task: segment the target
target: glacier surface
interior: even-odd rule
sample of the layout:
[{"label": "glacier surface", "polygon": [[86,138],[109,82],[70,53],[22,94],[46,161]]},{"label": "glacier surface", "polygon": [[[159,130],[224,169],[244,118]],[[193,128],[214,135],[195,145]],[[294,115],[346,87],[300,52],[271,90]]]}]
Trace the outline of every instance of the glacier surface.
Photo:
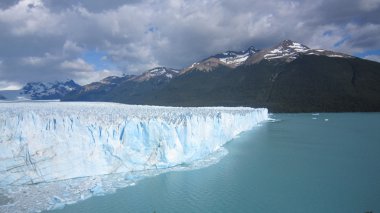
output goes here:
[{"label": "glacier surface", "polygon": [[27,103],[0,103],[0,186],[21,186],[29,184],[43,183],[74,178],[120,173],[145,171],[170,168],[183,164],[200,160],[221,149],[222,145],[229,141],[243,131],[248,130],[255,126],[260,122],[268,119],[268,109],[257,109],[241,107],[213,107],[191,108],[127,105],[112,103],[59,102],[43,103],[25,102]]}]

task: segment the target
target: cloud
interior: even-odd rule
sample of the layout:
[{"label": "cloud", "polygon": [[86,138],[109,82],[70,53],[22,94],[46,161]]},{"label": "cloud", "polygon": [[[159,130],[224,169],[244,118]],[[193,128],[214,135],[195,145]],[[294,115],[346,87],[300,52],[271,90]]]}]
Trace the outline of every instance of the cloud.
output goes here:
[{"label": "cloud", "polygon": [[0,81],[0,90],[17,90],[23,87],[22,86],[22,85],[17,82],[4,81]]},{"label": "cloud", "polygon": [[380,5],[380,0],[360,0],[360,8],[366,11],[372,11],[378,9]]},{"label": "cloud", "polygon": [[105,69],[103,70],[96,71],[92,72],[89,72],[85,70],[79,70],[73,73],[73,79],[76,79],[76,82],[79,84],[83,85],[98,81],[99,81],[109,76],[119,76],[122,74],[118,71],[110,70]]},{"label": "cloud", "polygon": [[[284,39],[294,39],[311,47],[330,49],[350,54],[354,54],[380,48],[380,0],[374,0],[289,0],[285,1],[275,0],[258,1],[246,0],[192,0],[168,0],[160,1],[152,0],[132,1],[116,0],[105,1],[97,0],[69,0],[65,1],[47,0],[24,0],[18,1],[6,0],[0,2],[0,58],[3,62],[0,69],[0,78],[7,82],[17,82],[21,84],[31,80],[49,81],[71,79],[84,83],[91,79],[98,79],[104,76],[124,73],[137,74],[153,67],[161,65],[176,68],[183,68],[198,60],[222,51],[244,49],[251,45],[261,48],[269,47]],[[89,51],[96,51],[104,53],[103,58],[107,58],[107,63],[113,64],[112,68],[99,69],[96,62],[87,59],[82,55]]]},{"label": "cloud", "polygon": [[380,55],[368,55],[363,58],[369,60],[370,60],[378,62],[380,62]]},{"label": "cloud", "polygon": [[48,53],[45,53],[44,56],[39,57],[37,56],[33,56],[25,57],[21,58],[21,60],[25,65],[34,66],[40,66],[45,65],[55,60],[59,60],[60,58],[56,56],[52,55]]},{"label": "cloud", "polygon": [[48,8],[46,8],[41,0],[22,0],[16,4],[0,12],[0,21],[6,25],[11,33],[16,36],[31,35],[43,36],[50,35],[55,35],[63,32],[58,27],[62,22],[63,17],[58,14],[51,13]]},{"label": "cloud", "polygon": [[71,61],[65,61],[61,63],[61,67],[64,69],[68,69],[77,70],[81,72],[90,72],[94,69],[93,66],[92,66],[84,61],[83,59],[78,58],[78,59]]},{"label": "cloud", "polygon": [[71,77],[76,80],[76,82],[83,85],[86,84],[96,81],[98,81],[106,77],[111,75],[114,76],[120,76],[122,73],[118,71],[114,70],[102,69],[104,70],[96,70],[94,66],[90,64],[89,64],[82,59],[81,58],[77,58],[77,59],[69,61],[65,61],[60,64],[60,68],[65,71],[69,71],[71,73]]},{"label": "cloud", "polygon": [[77,54],[83,52],[84,50],[84,48],[79,46],[77,43],[70,40],[66,40],[63,46],[63,52],[68,54],[77,53]]}]

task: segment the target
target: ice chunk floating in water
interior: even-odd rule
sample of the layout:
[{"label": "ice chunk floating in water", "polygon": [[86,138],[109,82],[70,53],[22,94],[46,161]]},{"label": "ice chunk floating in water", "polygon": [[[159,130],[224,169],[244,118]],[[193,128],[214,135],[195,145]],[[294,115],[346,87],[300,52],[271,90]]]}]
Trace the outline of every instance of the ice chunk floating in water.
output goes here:
[{"label": "ice chunk floating in water", "polygon": [[126,172],[168,168],[181,164],[199,160],[220,149],[222,145],[243,131],[250,129],[258,123],[268,118],[267,109],[256,109],[240,107],[233,108],[223,107],[190,108],[143,106],[137,106],[109,103],[62,103],[58,102],[46,103],[31,103],[0,103],[0,186],[21,185],[62,180],[73,178]]}]

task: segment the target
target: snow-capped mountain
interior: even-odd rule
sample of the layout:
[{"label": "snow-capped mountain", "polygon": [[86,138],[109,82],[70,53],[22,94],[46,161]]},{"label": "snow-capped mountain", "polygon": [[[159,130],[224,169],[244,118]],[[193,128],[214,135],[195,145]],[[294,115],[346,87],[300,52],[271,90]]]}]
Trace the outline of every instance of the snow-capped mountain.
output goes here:
[{"label": "snow-capped mountain", "polygon": [[346,54],[320,49],[312,49],[305,45],[300,43],[289,40],[285,40],[280,43],[274,47],[261,50],[259,50],[252,46],[244,51],[227,51],[223,53],[217,54],[207,58],[199,62],[194,63],[189,67],[184,69],[181,73],[182,74],[186,73],[192,70],[204,71],[206,72],[214,70],[219,66],[223,66],[231,68],[235,68],[241,65],[248,65],[257,63],[263,60],[274,61],[272,60],[277,60],[285,62],[290,62],[302,55],[314,55],[332,57],[348,58],[353,57]]},{"label": "snow-capped mountain", "polygon": [[218,67],[219,66],[226,66],[232,68],[234,68],[244,63],[249,57],[253,55],[259,51],[255,47],[251,46],[247,50],[237,51],[228,51],[211,56],[199,62],[194,63],[189,67],[184,69],[181,73],[185,73],[191,70],[206,71],[206,72],[211,71]]},{"label": "snow-capped mountain", "polygon": [[33,99],[59,99],[67,94],[72,91],[77,90],[81,88],[81,86],[77,84],[72,80],[69,80],[65,82],[55,81],[57,82],[46,82],[48,83],[40,82],[32,82],[28,83],[21,89],[20,94],[29,96]]},{"label": "snow-capped mountain", "polygon": [[174,68],[160,67],[156,67],[145,72],[140,75],[130,79],[133,81],[141,82],[153,79],[159,79],[157,78],[163,79],[171,80],[174,76],[175,77],[179,74],[179,70],[173,69]]},{"label": "snow-capped mountain", "polygon": [[263,60],[279,60],[287,62],[290,62],[296,59],[302,55],[315,55],[333,57],[348,58],[353,57],[348,55],[341,53],[320,49],[312,49],[305,45],[300,43],[289,40],[284,40],[279,44],[271,48],[262,50],[253,55],[245,61],[245,64],[254,64],[259,62]]}]

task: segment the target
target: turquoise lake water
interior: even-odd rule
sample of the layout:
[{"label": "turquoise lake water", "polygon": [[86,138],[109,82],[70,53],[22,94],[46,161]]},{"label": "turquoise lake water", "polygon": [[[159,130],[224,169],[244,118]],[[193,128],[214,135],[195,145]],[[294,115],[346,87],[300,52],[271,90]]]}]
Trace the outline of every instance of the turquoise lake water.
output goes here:
[{"label": "turquoise lake water", "polygon": [[134,212],[158,213],[181,212],[229,212],[308,213],[349,213],[380,212],[380,113],[323,113],[319,115],[305,114],[275,114],[271,117],[279,120],[275,122],[268,122],[248,132],[242,133],[239,138],[232,141],[225,146],[229,153],[220,162],[209,167],[190,171],[171,172],[141,180],[135,186],[119,189],[116,193],[95,197],[53,212],[61,213],[66,212],[117,213]]}]

